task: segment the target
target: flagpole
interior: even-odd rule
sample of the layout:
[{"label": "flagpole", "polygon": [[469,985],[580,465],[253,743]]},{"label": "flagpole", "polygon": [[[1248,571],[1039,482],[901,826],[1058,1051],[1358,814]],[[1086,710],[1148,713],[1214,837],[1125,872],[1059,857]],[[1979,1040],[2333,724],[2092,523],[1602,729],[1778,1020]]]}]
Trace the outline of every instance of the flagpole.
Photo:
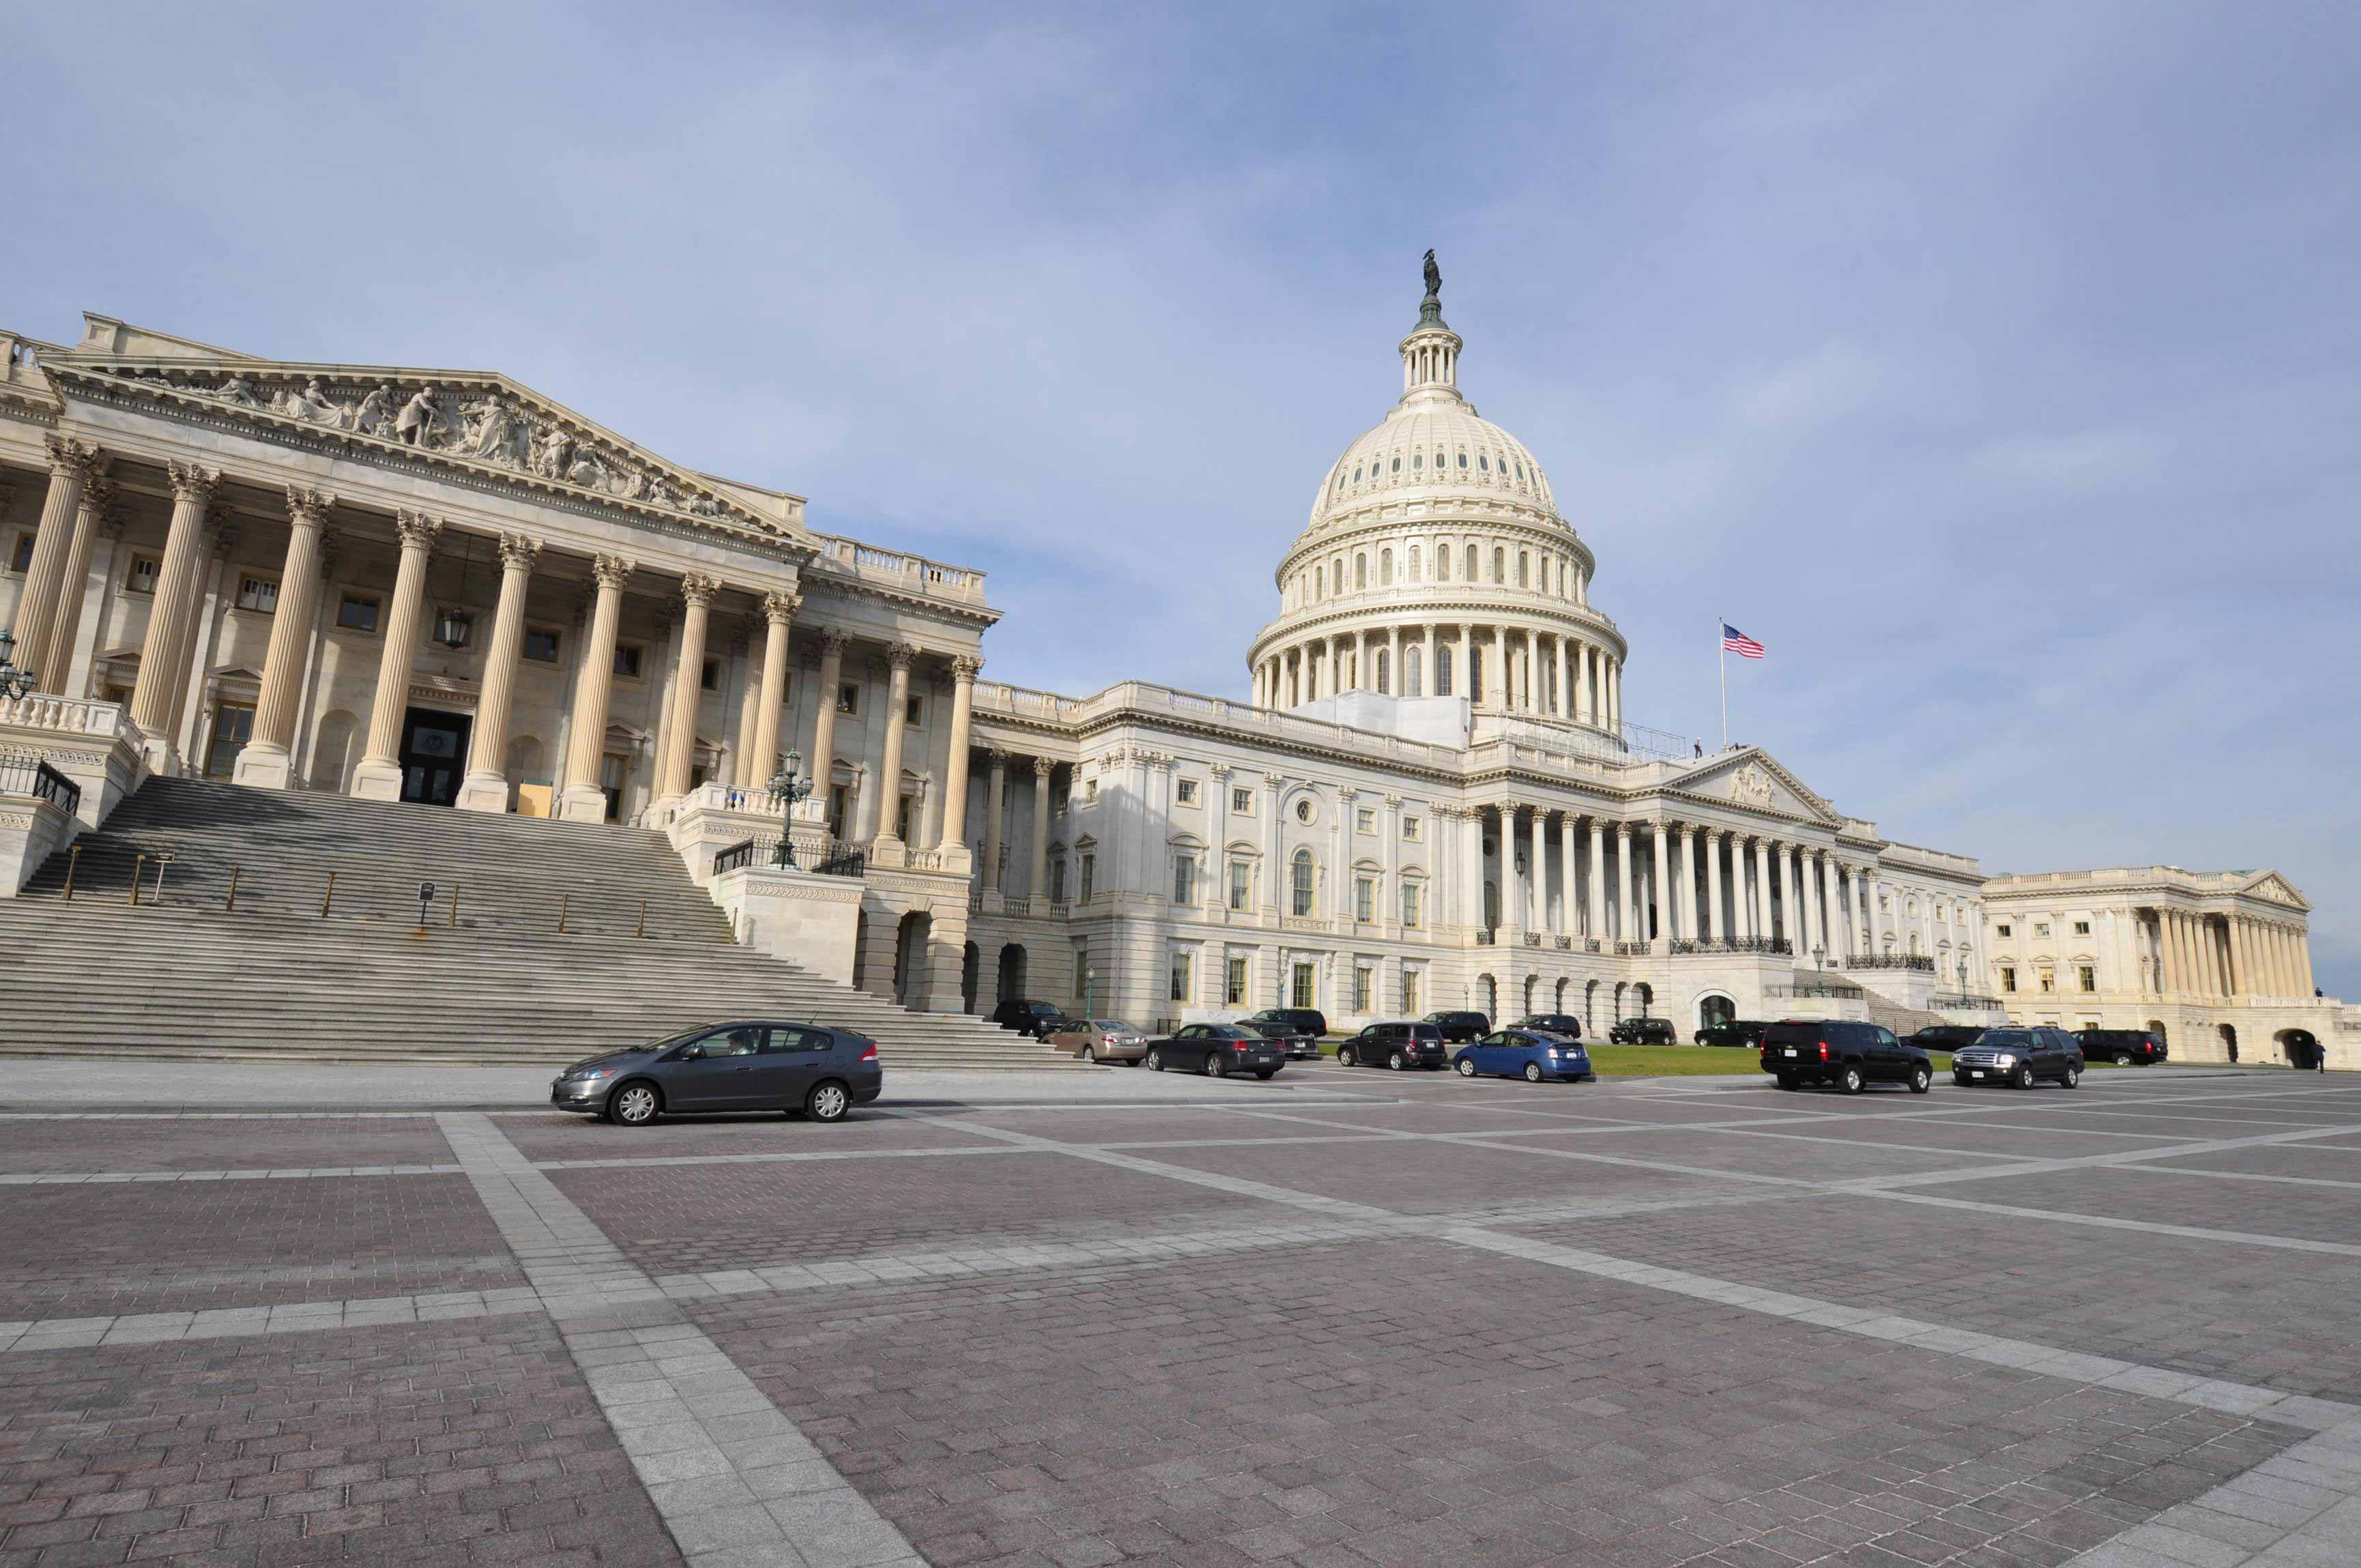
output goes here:
[{"label": "flagpole", "polygon": [[1729,737],[1727,691],[1727,641],[1722,630],[1727,621],[1717,621],[1717,646],[1720,650],[1719,657],[1719,663],[1722,750],[1727,751],[1730,745]]}]

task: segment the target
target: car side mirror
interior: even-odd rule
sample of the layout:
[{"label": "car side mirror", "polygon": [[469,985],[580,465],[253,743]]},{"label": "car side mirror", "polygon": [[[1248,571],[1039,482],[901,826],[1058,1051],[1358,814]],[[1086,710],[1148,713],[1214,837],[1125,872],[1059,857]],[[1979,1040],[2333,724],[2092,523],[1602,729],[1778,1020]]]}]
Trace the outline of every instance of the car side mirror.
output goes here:
[{"label": "car side mirror", "polygon": [[691,1045],[682,1048],[675,1059],[682,1061],[692,1061],[700,1059],[705,1056],[704,1047],[697,1045]]}]

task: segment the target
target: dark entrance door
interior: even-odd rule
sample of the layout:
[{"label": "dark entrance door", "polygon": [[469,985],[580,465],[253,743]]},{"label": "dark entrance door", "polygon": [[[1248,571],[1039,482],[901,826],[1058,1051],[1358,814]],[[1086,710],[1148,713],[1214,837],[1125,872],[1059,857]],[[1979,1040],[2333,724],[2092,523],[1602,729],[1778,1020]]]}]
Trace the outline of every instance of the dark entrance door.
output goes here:
[{"label": "dark entrance door", "polygon": [[406,711],[399,760],[402,768],[401,801],[443,806],[455,806],[463,775],[471,720],[468,715],[412,707]]}]

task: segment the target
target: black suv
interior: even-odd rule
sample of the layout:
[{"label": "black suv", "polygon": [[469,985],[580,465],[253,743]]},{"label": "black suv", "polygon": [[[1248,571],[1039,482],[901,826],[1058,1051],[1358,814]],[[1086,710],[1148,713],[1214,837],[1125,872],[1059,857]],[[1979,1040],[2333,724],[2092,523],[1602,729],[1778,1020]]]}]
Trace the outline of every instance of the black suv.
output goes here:
[{"label": "black suv", "polygon": [[2084,1053],[2073,1036],[2053,1026],[1985,1028],[1974,1042],[1954,1053],[1952,1064],[1955,1081],[1960,1085],[2005,1082],[2016,1089],[2030,1090],[2037,1080],[2050,1080],[2067,1088],[2076,1087],[2085,1064]]},{"label": "black suv", "polygon": [[1632,1017],[1619,1020],[1611,1026],[1609,1038],[1611,1043],[1632,1045],[1677,1045],[1676,1030],[1669,1020],[1660,1018]]},{"label": "black suv", "polygon": [[1320,1037],[1325,1033],[1326,1022],[1323,1014],[1313,1009],[1268,1008],[1236,1021],[1237,1025],[1279,1044],[1289,1059],[1318,1059]]},{"label": "black suv", "polygon": [[1927,1053],[1901,1041],[1883,1025],[1830,1019],[1827,1021],[1783,1021],[1763,1026],[1760,1067],[1774,1077],[1778,1089],[1792,1091],[1806,1083],[1830,1085],[1849,1094],[1859,1094],[1869,1082],[1905,1083],[1913,1093],[1926,1094],[1931,1086],[1931,1065]]},{"label": "black suv", "polygon": [[1384,1066],[1398,1071],[1412,1068],[1441,1069],[1447,1066],[1449,1052],[1438,1025],[1430,1023],[1404,1021],[1372,1024],[1339,1045],[1337,1059],[1340,1066]]},{"label": "black suv", "polygon": [[2150,1032],[2131,1030],[2083,1029],[2074,1034],[2086,1059],[2106,1059],[2119,1066],[2160,1064],[2168,1058],[2165,1042]]},{"label": "black suv", "polygon": [[1464,1011],[1430,1012],[1422,1022],[1435,1025],[1447,1044],[1459,1045],[1474,1041],[1491,1032],[1488,1015],[1478,1012]]},{"label": "black suv", "polygon": [[1582,1034],[1581,1021],[1576,1017],[1569,1014],[1541,1014],[1526,1016],[1509,1025],[1512,1029],[1532,1031],[1555,1035],[1567,1039],[1580,1040]]},{"label": "black suv", "polygon": [[1928,1051],[1952,1052],[1971,1044],[1983,1031],[1982,1026],[1938,1025],[1923,1027],[1909,1037],[1908,1043]]},{"label": "black suv", "polygon": [[1003,1028],[1013,1030],[1035,1038],[1044,1039],[1060,1029],[1067,1021],[1061,1010],[1045,1001],[1011,999],[1001,1002],[990,1015],[990,1021]]},{"label": "black suv", "polygon": [[1760,1021],[1733,1020],[1729,1022],[1703,1026],[1697,1030],[1694,1038],[1697,1046],[1710,1047],[1759,1047],[1766,1025]]}]

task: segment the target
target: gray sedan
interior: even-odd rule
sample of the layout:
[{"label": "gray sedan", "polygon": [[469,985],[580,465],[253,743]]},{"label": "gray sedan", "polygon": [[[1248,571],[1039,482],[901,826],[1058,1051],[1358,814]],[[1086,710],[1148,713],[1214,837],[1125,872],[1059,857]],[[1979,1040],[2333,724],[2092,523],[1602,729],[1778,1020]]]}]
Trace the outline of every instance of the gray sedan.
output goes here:
[{"label": "gray sedan", "polygon": [[801,1112],[816,1122],[839,1122],[853,1105],[873,1102],[882,1091],[882,1069],[874,1042],[855,1032],[801,1022],[745,1021],[703,1025],[648,1045],[588,1058],[566,1069],[552,1084],[551,1102],[559,1110],[595,1114],[623,1126],[644,1125],[664,1113],[764,1111]]}]

